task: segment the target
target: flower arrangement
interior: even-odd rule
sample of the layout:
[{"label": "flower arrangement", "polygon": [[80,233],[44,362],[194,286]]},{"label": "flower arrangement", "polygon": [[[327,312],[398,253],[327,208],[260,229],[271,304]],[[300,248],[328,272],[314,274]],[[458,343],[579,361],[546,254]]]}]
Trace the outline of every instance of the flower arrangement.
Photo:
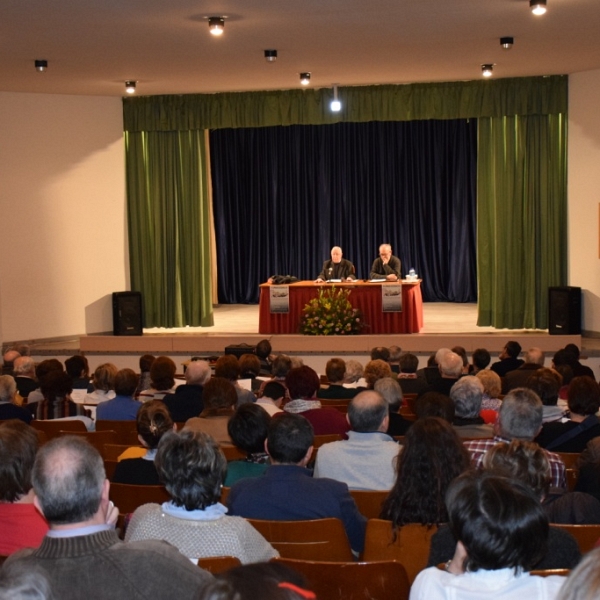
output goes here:
[{"label": "flower arrangement", "polygon": [[318,296],[314,298],[303,308],[300,326],[300,333],[307,335],[348,335],[359,334],[363,327],[362,314],[360,310],[353,308],[348,298],[351,292],[346,289],[339,289],[334,286],[328,288],[320,288]]}]

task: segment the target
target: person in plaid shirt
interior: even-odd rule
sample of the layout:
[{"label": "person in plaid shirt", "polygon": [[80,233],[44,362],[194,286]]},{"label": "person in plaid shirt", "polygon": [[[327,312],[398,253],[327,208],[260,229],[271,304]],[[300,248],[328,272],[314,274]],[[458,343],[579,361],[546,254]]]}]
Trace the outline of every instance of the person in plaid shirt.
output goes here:
[{"label": "person in plaid shirt", "polygon": [[[531,390],[524,388],[515,388],[506,395],[499,410],[497,423],[495,425],[495,435],[492,439],[472,440],[464,443],[470,453],[472,465],[479,470],[483,467],[483,459],[486,452],[497,443],[504,442],[508,443],[514,439],[526,441],[533,441],[541,429],[543,408],[540,398]],[[566,489],[565,465],[557,454],[545,450],[551,468],[552,478],[551,486]]]}]

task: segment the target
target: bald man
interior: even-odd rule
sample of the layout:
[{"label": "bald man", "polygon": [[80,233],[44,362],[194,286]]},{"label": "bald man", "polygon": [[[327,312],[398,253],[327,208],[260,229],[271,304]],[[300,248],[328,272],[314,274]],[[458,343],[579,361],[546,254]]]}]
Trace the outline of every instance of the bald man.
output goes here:
[{"label": "bald man", "polygon": [[345,281],[352,281],[356,279],[354,265],[349,261],[342,258],[343,254],[341,248],[337,246],[332,248],[331,253],[331,259],[325,261],[321,272],[316,280],[316,283],[335,279]]},{"label": "bald man", "polygon": [[401,264],[400,259],[392,254],[392,247],[388,244],[382,244],[379,248],[379,258],[375,259],[371,268],[370,279],[380,279],[384,278],[388,281],[399,281],[401,274]]},{"label": "bald man", "polygon": [[389,411],[387,402],[378,391],[368,390],[358,394],[349,402],[347,418],[352,430],[348,432],[348,440],[332,442],[319,447],[313,477],[323,477],[337,480],[346,483],[350,489],[361,490],[390,490],[395,480],[395,460],[401,448],[386,432],[389,424]]}]

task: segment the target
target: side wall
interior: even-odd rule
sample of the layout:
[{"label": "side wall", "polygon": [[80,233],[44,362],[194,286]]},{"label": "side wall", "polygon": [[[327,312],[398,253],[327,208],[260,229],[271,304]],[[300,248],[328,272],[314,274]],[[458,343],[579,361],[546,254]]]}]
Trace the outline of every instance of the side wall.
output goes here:
[{"label": "side wall", "polygon": [[569,244],[569,284],[583,288],[583,328],[586,335],[600,336],[600,250],[599,246],[600,214],[600,112],[597,107],[600,100],[600,70],[572,74],[569,79],[568,168],[568,186],[569,224],[568,228]]},{"label": "side wall", "polygon": [[110,292],[128,289],[128,258],[126,232],[123,127],[121,98],[87,97],[32,94],[0,93],[0,214],[2,249],[0,253],[0,342],[66,336],[112,330]]}]

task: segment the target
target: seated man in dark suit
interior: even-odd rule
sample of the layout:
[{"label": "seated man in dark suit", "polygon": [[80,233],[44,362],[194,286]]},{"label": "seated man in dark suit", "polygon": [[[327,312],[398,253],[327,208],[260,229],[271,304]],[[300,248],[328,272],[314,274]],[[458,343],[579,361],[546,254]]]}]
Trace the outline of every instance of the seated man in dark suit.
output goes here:
[{"label": "seated man in dark suit", "polygon": [[332,248],[331,253],[331,259],[325,261],[321,272],[315,282],[321,282],[336,279],[344,281],[351,281],[356,279],[354,265],[349,261],[342,258],[343,253],[341,248],[337,246]]},{"label": "seated man in dark suit", "polygon": [[499,355],[499,361],[492,364],[490,368],[497,373],[500,377],[504,377],[507,373],[520,367],[524,362],[523,360],[518,358],[518,357],[521,352],[521,345],[515,341],[509,341],[502,350]]},{"label": "seated man in dark suit", "polygon": [[329,479],[313,479],[312,474],[306,467],[312,455],[314,434],[311,424],[302,416],[295,414],[283,414],[271,419],[268,430],[266,449],[271,459],[271,464],[263,476],[240,480],[232,486],[227,502],[230,514],[252,519],[283,520],[306,520],[333,517],[343,521],[352,549],[360,553],[364,544],[366,520],[359,512],[346,484]]},{"label": "seated man in dark suit", "polygon": [[419,362],[417,355],[407,352],[401,356],[399,361],[400,369],[398,376],[398,382],[404,394],[422,394],[429,391],[429,386],[425,378],[417,375],[417,370]]},{"label": "seated man in dark suit", "polygon": [[35,378],[35,364],[33,359],[28,356],[23,356],[18,358],[14,362],[14,376],[18,391],[22,398],[27,398],[31,392],[38,388],[39,385]]}]

